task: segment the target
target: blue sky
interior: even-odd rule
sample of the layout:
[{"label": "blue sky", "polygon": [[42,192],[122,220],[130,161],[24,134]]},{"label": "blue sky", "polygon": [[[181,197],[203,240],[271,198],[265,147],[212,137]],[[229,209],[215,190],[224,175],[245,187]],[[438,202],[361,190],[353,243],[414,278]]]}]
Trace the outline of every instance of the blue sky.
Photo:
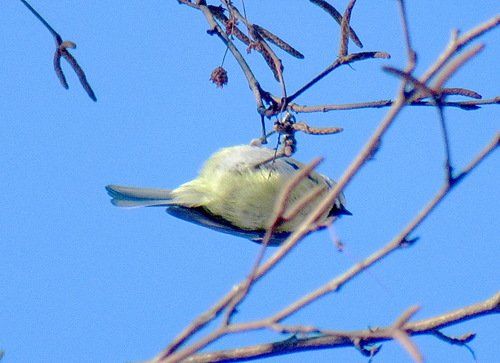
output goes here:
[{"label": "blue sky", "polygon": [[[194,177],[205,158],[221,147],[246,143],[260,134],[260,123],[252,96],[236,63],[228,56],[229,84],[221,91],[208,81],[211,70],[220,64],[225,49],[216,38],[206,35],[206,22],[198,13],[173,1],[125,2],[112,1],[30,2],[64,38],[78,43],[73,53],[85,70],[99,100],[95,104],[86,95],[67,64],[63,64],[71,89],[63,90],[52,69],[53,38],[18,0],[1,3],[0,110],[0,187],[2,191],[0,215],[0,349],[6,352],[2,362],[124,362],[152,358],[182,329],[247,274],[260,248],[246,240],[212,231],[170,217],[161,209],[121,210],[111,205],[103,187],[110,183],[172,188]],[[346,286],[342,291],[323,299],[290,319],[287,323],[315,325],[333,329],[358,329],[389,324],[412,304],[423,306],[416,319],[429,317],[486,299],[499,290],[498,254],[499,156],[497,152],[465,180],[417,231],[420,241],[413,247],[394,254]],[[327,230],[308,237],[282,264],[257,286],[236,317],[241,321],[267,316],[334,277],[388,242],[440,188],[443,177],[443,151],[435,109],[407,108],[383,140],[380,151],[344,191],[352,214],[335,225],[334,231],[346,243],[346,253],[337,253]],[[399,82],[381,71],[381,65],[403,66],[406,62],[395,1],[359,2],[351,20],[366,49],[390,52],[392,59],[358,63],[335,72],[297,100],[300,104],[343,103],[393,98]],[[337,51],[338,28],[325,13],[307,2],[259,2],[245,1],[248,16],[284,38],[306,55],[304,60],[293,59],[281,52],[289,91],[293,91],[331,62]],[[413,42],[420,59],[417,73],[424,71],[446,45],[452,28],[467,30],[498,13],[498,2],[413,1],[408,7]],[[319,137],[299,135],[299,150],[295,157],[305,162],[321,154],[327,158],[318,170],[338,179],[388,110],[378,109],[298,115],[312,125],[344,126],[343,134]],[[447,110],[454,164],[459,171],[499,130],[498,107],[486,106],[477,111]],[[497,30],[482,38],[488,47],[449,82],[449,86],[470,88],[490,99],[498,94],[499,77],[496,63],[500,56]],[[491,362],[499,356],[498,317],[489,316],[444,330],[452,336],[474,331],[479,335],[470,345],[480,362]],[[414,339],[429,362],[473,362],[468,351],[427,336]],[[336,349],[268,359],[273,362],[333,361],[366,362],[354,349]],[[267,332],[227,338],[213,345],[210,350],[287,338]],[[280,90],[258,55],[248,56],[263,87],[276,93]],[[386,343],[376,362],[411,362],[407,354],[397,343]]]}]

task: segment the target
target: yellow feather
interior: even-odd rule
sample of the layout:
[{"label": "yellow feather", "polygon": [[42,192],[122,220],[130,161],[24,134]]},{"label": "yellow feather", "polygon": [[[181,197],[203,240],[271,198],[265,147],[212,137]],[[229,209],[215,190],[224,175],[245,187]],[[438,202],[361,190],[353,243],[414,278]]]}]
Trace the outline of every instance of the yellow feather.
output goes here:
[{"label": "yellow feather", "polygon": [[[166,190],[112,186],[107,187],[115,205],[122,206],[151,206],[158,205],[171,206],[173,215],[224,232],[242,236],[258,241],[272,220],[276,202],[288,181],[302,168],[303,164],[292,158],[274,158],[275,150],[249,145],[241,145],[221,149],[215,153],[206,161],[197,178],[184,184],[173,190]],[[288,210],[313,190],[320,188],[326,189],[319,196],[305,207],[295,218],[281,225],[276,229],[276,233],[283,233],[292,232],[321,201],[323,196],[335,185],[335,181],[314,171],[292,190],[289,200]],[[347,212],[344,208],[345,200],[342,194],[331,208],[339,213]],[[320,222],[326,222],[331,216],[330,210],[321,217]],[[156,199],[159,194],[163,199]]]}]

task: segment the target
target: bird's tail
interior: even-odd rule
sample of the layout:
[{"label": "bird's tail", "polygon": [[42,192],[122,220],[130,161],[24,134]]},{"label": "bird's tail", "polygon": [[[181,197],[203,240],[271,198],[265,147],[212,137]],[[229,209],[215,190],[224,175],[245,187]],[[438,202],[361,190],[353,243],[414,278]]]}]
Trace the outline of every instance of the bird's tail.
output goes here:
[{"label": "bird's tail", "polygon": [[116,206],[121,207],[127,207],[131,208],[136,207],[161,206],[167,206],[172,204],[172,199],[171,190],[166,189],[146,188],[112,185],[106,185],[106,189],[108,193],[112,198],[111,202]]}]

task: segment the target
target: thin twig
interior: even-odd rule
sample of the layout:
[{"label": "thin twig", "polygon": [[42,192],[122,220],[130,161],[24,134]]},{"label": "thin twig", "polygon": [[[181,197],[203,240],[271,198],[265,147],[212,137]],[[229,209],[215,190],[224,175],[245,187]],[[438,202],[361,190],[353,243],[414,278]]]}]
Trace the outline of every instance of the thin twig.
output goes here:
[{"label": "thin twig", "polygon": [[184,4],[187,4],[202,11],[210,27],[210,32],[211,34],[215,33],[222,41],[231,52],[243,71],[247,79],[250,88],[254,95],[257,106],[258,113],[263,113],[265,109],[263,102],[262,90],[252,71],[242,55],[224,31],[220,27],[214,18],[213,14],[207,6],[203,5],[195,5],[187,1],[180,1]]},{"label": "thin twig", "polygon": [[26,0],[20,0],[30,11],[49,31],[55,40],[56,48],[53,59],[54,70],[61,84],[65,89],[69,88],[66,78],[62,70],[60,60],[61,56],[66,59],[76,74],[82,86],[90,98],[95,102],[97,101],[95,94],[90,85],[83,70],[74,57],[68,50],[68,48],[76,48],[76,43],[69,41],[63,41],[61,36],[55,30]]},{"label": "thin twig", "polygon": [[474,57],[480,52],[484,49],[484,44],[477,44],[462,54],[456,59],[451,61],[448,66],[443,69],[439,74],[433,87],[435,89],[441,89],[444,85],[456,72],[460,68],[468,61]]},{"label": "thin twig", "polygon": [[[342,21],[342,17],[341,13],[336,10],[332,5],[327,2],[323,0],[310,0],[312,4],[313,3],[321,8],[334,18],[334,19],[340,26]],[[360,48],[363,48],[363,45],[358,37],[352,27],[349,27],[349,36],[354,43]]]},{"label": "thin twig", "polygon": [[187,327],[171,342],[167,348],[157,355],[154,361],[162,361],[172,354],[193,335],[204,327],[218,316],[223,311],[233,298],[240,286],[236,286],[233,290],[230,291],[214,305],[196,319]]},{"label": "thin twig", "polygon": [[[289,203],[289,199],[293,191],[304,179],[308,177],[311,173],[323,160],[322,158],[316,158],[308,164],[301,168],[285,186],[281,192],[275,205],[277,209],[273,213],[273,221],[267,230],[260,249],[250,273],[247,278],[243,287],[227,307],[225,315],[223,320],[222,325],[229,325],[230,320],[236,309],[241,302],[248,294],[253,284],[257,281],[256,272],[261,264],[267,248],[269,239],[279,225],[293,218],[301,209],[294,208],[291,212],[285,213]],[[302,208],[316,198],[316,194],[304,197],[297,203]]]},{"label": "thin twig", "polygon": [[[325,295],[331,292],[336,291],[349,281],[374,264],[379,262],[401,246],[407,240],[410,235],[430,214],[434,209],[457,184],[467,175],[491,154],[498,146],[500,138],[500,134],[495,136],[491,142],[463,169],[461,173],[454,178],[455,182],[450,184],[446,181],[430,202],[423,208],[407,226],[384,247],[358,263],[343,274],[291,304],[273,316],[268,319],[272,321],[279,322],[286,318]],[[340,178],[339,183],[344,179]]]},{"label": "thin twig", "polygon": [[[394,100],[381,100],[379,101],[373,101],[356,103],[324,105],[318,105],[306,106],[293,103],[289,103],[289,110],[294,112],[301,113],[326,112],[341,110],[348,110],[370,108],[380,108],[393,106]],[[442,105],[445,107],[451,107],[460,108],[464,110],[477,110],[481,105],[500,104],[500,98],[498,96],[494,98],[481,100],[459,101],[442,101]],[[413,106],[430,106],[435,107],[435,103],[433,101],[419,100],[415,100],[408,103]]]},{"label": "thin twig", "polygon": [[281,60],[264,40],[258,31],[259,27],[255,28],[253,24],[249,22],[247,18],[243,16],[230,0],[222,0],[231,13],[245,24],[248,30],[250,35],[256,43],[255,49],[261,54],[273,72],[275,79],[280,83],[282,94],[282,99],[286,99],[287,94],[283,72],[283,66]]},{"label": "thin twig", "polygon": [[25,0],[20,0],[32,13],[49,31],[55,39],[58,47],[62,41],[62,39],[59,34],[55,31],[55,29],[51,27],[49,23]]},{"label": "thin twig", "polygon": [[438,330],[437,330],[433,332],[433,335],[446,342],[447,343],[455,345],[463,345],[467,344],[473,340],[477,334],[473,333],[467,333],[459,337],[454,337],[446,335],[440,331]]},{"label": "thin twig", "polygon": [[299,213],[303,212],[306,206],[309,205],[326,191],[326,186],[321,187],[316,187],[311,190],[294,204],[293,208],[285,212],[282,217],[284,221],[289,221],[294,219]]},{"label": "thin twig", "polygon": [[412,47],[407,15],[405,3],[403,0],[399,0],[398,2],[400,14],[400,18],[402,23],[402,29],[405,43],[405,47],[407,52],[407,58],[408,62],[406,71],[409,75],[414,69],[416,64],[416,53]]},{"label": "thin twig", "polygon": [[394,340],[398,341],[409,354],[415,362],[419,363],[423,362],[423,356],[418,348],[404,329],[405,324],[420,310],[420,306],[412,306],[405,311],[394,323],[392,327],[393,332],[392,332]]},{"label": "thin twig", "polygon": [[350,21],[352,10],[357,0],[350,0],[343,15],[341,23],[341,31],[339,51],[339,58],[346,56],[348,53],[348,40],[350,33]]},{"label": "thin twig", "polygon": [[423,363],[424,359],[422,354],[414,342],[413,342],[408,334],[402,330],[397,329],[392,331],[392,335],[393,339],[399,342],[401,346],[406,350],[415,363]]},{"label": "thin twig", "polygon": [[453,55],[460,51],[464,46],[493,29],[500,24],[500,16],[496,16],[459,37],[457,32],[453,32],[452,38],[448,46],[442,54],[438,58],[434,65],[427,70],[421,78],[421,81],[425,83],[434,77],[446,65]]},{"label": "thin twig", "polygon": [[348,65],[358,61],[376,58],[381,58],[386,59],[390,58],[390,54],[383,52],[363,52],[347,55],[344,57],[337,59],[320,73],[296,91],[292,95],[288,96],[288,103],[294,100],[303,93],[329,74],[334,70],[343,65]]},{"label": "thin twig", "polygon": [[436,107],[438,112],[438,118],[442,134],[445,156],[444,160],[445,176],[447,183],[453,183],[453,167],[451,159],[451,151],[448,130],[444,113],[444,109],[441,103],[439,98],[436,103]]}]

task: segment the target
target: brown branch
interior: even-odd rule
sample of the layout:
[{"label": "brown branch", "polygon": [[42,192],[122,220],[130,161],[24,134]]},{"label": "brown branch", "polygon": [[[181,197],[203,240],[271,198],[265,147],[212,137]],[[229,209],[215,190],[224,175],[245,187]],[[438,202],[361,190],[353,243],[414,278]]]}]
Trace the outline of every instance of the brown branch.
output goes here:
[{"label": "brown branch", "polygon": [[348,40],[350,33],[350,26],[349,26],[352,10],[357,0],[350,0],[343,15],[341,23],[340,22],[341,28],[340,44],[339,51],[339,57],[345,57],[348,53]]},{"label": "brown branch", "polygon": [[445,177],[447,183],[453,183],[453,168],[451,158],[451,151],[449,138],[449,134],[443,107],[441,103],[441,99],[439,98],[436,103],[437,105],[439,123],[441,129],[444,148],[445,158],[444,166],[445,170]]},{"label": "brown branch", "polygon": [[[267,243],[264,242],[249,277],[237,285],[210,309],[199,317],[180,334],[174,340],[168,347],[155,358],[154,362],[163,362],[174,361],[190,355],[217,339],[226,334],[225,330],[230,329],[231,325],[227,325],[234,310],[237,305],[248,292],[252,284],[262,277],[264,274],[257,274]],[[228,309],[225,317],[220,328],[212,333],[208,335],[179,353],[174,353],[185,341],[221,314],[226,309]],[[309,174],[321,161],[321,159],[317,159],[305,166],[292,178],[283,191],[278,199],[278,206],[287,205],[286,201],[291,192],[301,180]],[[267,231],[264,241],[268,240],[276,227],[279,223],[280,215],[285,211],[275,210],[275,220]]]},{"label": "brown branch", "polygon": [[259,27],[256,28],[253,24],[249,22],[247,18],[243,16],[230,0],[222,0],[234,17],[242,21],[246,26],[250,35],[253,39],[251,46],[261,54],[271,70],[276,80],[280,83],[282,94],[282,98],[286,99],[287,92],[283,75],[283,66],[281,60],[270,47],[258,31]]},{"label": "brown branch", "polygon": [[[364,347],[383,342],[394,340],[394,325],[386,327],[356,331],[332,331],[325,334],[323,330],[319,330],[323,335],[315,337],[298,338],[294,336],[283,341],[262,344],[234,349],[196,354],[183,361],[191,363],[226,362],[235,362],[312,350],[346,347]],[[448,338],[438,330],[448,326],[456,325],[462,322],[483,316],[500,313],[500,292],[485,301],[462,308],[430,318],[412,322],[406,322],[398,328],[408,336],[433,335],[449,343],[463,345],[469,343],[473,338],[474,334],[468,334],[458,338]],[[282,332],[311,334],[319,331],[316,327],[283,327]],[[278,325],[273,329],[280,330]]]},{"label": "brown branch", "polygon": [[[337,60],[294,93],[288,97],[282,97],[287,94],[282,73],[282,63],[262,37],[266,38],[286,50],[287,44],[278,37],[261,27],[249,22],[229,0],[223,1],[231,12],[231,19],[224,15],[224,9],[220,6],[206,5],[204,0],[193,2],[186,0],[180,0],[178,2],[200,10],[202,6],[208,7],[211,17],[219,20],[226,28],[225,34],[233,34],[244,43],[258,50],[264,58],[281,85],[282,95],[278,97],[272,95],[261,88],[248,66],[244,64],[243,55],[235,56],[243,71],[256,98],[257,108],[260,115],[270,117],[286,109],[297,112],[321,112],[340,109],[351,109],[371,107],[386,107],[392,105],[393,101],[385,100],[347,105],[333,105],[301,106],[292,102],[300,95],[341,65],[371,58],[389,58],[388,54],[381,52],[367,52],[348,55]],[[500,17],[496,17],[460,37],[456,33],[447,49],[433,66],[420,78],[420,82],[424,84],[446,65],[454,54],[455,54],[471,41],[498,25]],[[311,0],[311,2],[328,12],[340,25],[344,20],[344,39],[347,34],[346,25],[348,21],[347,16],[353,3],[351,2],[343,16],[327,2],[322,0]],[[414,65],[416,60],[416,54],[412,47],[406,19],[406,10],[403,2],[399,2],[404,36],[408,57]],[[479,102],[452,102],[441,100],[442,107],[456,107],[466,110],[474,110],[479,106],[498,102],[498,96],[496,98]],[[422,95],[415,95],[415,99],[407,101],[411,106],[426,106],[435,105],[435,103],[421,100]],[[249,32],[255,34],[256,40],[252,41],[236,26],[239,19],[246,25]],[[473,91],[469,92],[465,91],[457,94],[472,97],[479,95]],[[413,67],[409,67],[404,72],[409,75],[413,72]],[[350,27],[349,36],[356,35]],[[445,88],[441,88],[442,94],[448,94]],[[268,108],[264,107],[263,101],[269,104]],[[287,50],[296,55],[292,49]],[[450,69],[449,75],[455,72]],[[232,52],[237,49],[230,49]],[[215,33],[212,29],[211,34]]]},{"label": "brown branch", "polygon": [[293,125],[294,129],[310,135],[329,135],[338,133],[343,131],[345,129],[338,127],[314,127],[307,125],[305,122],[301,121],[303,122],[298,122]]},{"label": "brown branch", "polygon": [[394,340],[398,341],[401,345],[410,355],[414,362],[419,363],[423,363],[423,356],[418,348],[415,344],[410,338],[410,336],[403,330],[397,329],[392,332],[392,336]]},{"label": "brown branch", "polygon": [[465,46],[480,36],[493,29],[500,24],[500,16],[496,16],[466,33],[460,37],[458,37],[458,32],[453,32],[451,41],[448,46],[432,67],[427,70],[425,74],[421,77],[421,81],[425,83],[434,77],[446,65],[453,55],[457,53]]},{"label": "brown branch", "polygon": [[284,84],[283,77],[283,66],[281,61],[263,38],[252,24],[248,24],[249,32],[253,39],[251,47],[260,53],[273,73],[275,79],[282,84]]},{"label": "brown branch", "polygon": [[[310,232],[310,227],[333,203],[340,193],[340,192],[371,155],[373,149],[377,147],[378,141],[382,135],[388,128],[405,103],[404,97],[400,97],[398,103],[393,107],[367,144],[339,181],[337,185],[327,195],[321,204],[306,219],[278,250],[275,254],[271,257],[255,271],[255,280],[258,280],[268,272],[295,247],[298,242],[306,235]],[[174,362],[185,358],[219,338],[226,334],[225,330],[219,329],[199,340],[184,350],[170,355],[173,351],[171,346],[154,360],[160,362]],[[312,302],[316,298],[309,295],[283,310],[272,319],[278,322],[298,309]],[[224,297],[210,312],[208,316],[214,317],[222,311],[223,307],[219,310],[222,305],[227,305],[231,298],[230,296],[239,292],[241,287],[241,283],[237,288]],[[205,325],[210,321],[203,316],[200,320],[203,322],[190,327],[194,332],[200,329]],[[332,285],[330,282],[325,290],[313,292],[319,297],[337,288],[331,289]],[[390,244],[389,247],[382,250],[379,254],[383,257],[389,253]],[[181,337],[181,343],[188,337],[188,332],[184,332]],[[180,345],[178,338],[173,345],[176,348]],[[367,268],[362,266],[358,273],[365,270]],[[374,258],[378,261],[380,258],[376,254]],[[227,327],[233,329],[235,323]],[[393,251],[400,245],[392,247]],[[404,236],[400,241],[405,241]]]},{"label": "brown branch", "polygon": [[241,288],[237,285],[235,288],[225,295],[222,299],[196,319],[187,327],[171,342],[167,348],[157,355],[153,362],[161,362],[171,355],[193,335],[205,327],[209,323],[219,316],[234,297],[236,290]]},{"label": "brown branch", "polygon": [[[393,105],[395,101],[391,100],[381,100],[379,101],[373,101],[356,103],[344,104],[321,105],[307,106],[301,105],[294,103],[290,103],[289,106],[290,111],[301,113],[324,112],[342,110],[348,110],[370,108],[376,108],[389,107]],[[441,105],[448,107],[453,107],[460,108],[464,110],[474,110],[479,109],[481,105],[500,104],[500,95],[494,98],[476,101],[443,101]],[[435,103],[431,101],[426,101],[416,100],[410,102],[409,105],[414,106],[430,106],[435,107]]]},{"label": "brown branch", "polygon": [[[292,192],[298,185],[301,182],[310,175],[313,170],[323,161],[323,158],[316,158],[308,164],[301,168],[287,184],[281,193],[276,203],[277,209],[273,213],[274,217],[270,229],[271,231],[278,227],[282,222],[287,220],[288,218],[292,218],[293,214],[286,216],[290,211],[287,214],[287,209],[289,205],[290,199]],[[315,197],[314,196],[310,196],[305,198],[307,203],[313,201],[310,199]]]},{"label": "brown branch", "polygon": [[410,339],[410,335],[408,335],[404,329],[405,324],[420,310],[420,306],[412,306],[403,313],[394,323],[392,327],[393,333],[392,331],[393,339],[399,342],[402,346],[409,354],[415,362],[419,363],[423,363],[423,357],[420,351],[413,341]]},{"label": "brown branch", "polygon": [[[410,92],[413,92],[412,97],[408,97],[407,102],[411,102],[414,99],[419,99],[431,97],[434,98],[438,98],[440,95],[439,91],[429,87],[423,82],[418,79],[409,72],[405,70],[403,70],[390,66],[383,66],[382,69],[387,72],[396,76],[397,76],[403,80],[405,84],[412,85],[414,89]],[[411,91],[407,91],[408,93]]]},{"label": "brown branch", "polygon": [[[340,276],[298,300],[269,318],[245,323],[231,323],[229,318],[224,319],[224,323],[216,329],[183,350],[177,350],[188,338],[218,316],[226,309],[233,310],[234,302],[241,301],[240,294],[249,288],[248,281],[257,281],[277,265],[315,225],[315,221],[329,208],[341,192],[378,148],[382,137],[392,124],[399,113],[408,102],[412,94],[406,91],[406,83],[415,79],[411,74],[415,66],[414,59],[409,57],[408,63],[402,74],[405,74],[397,97],[391,108],[370,139],[359,153],[336,185],[327,195],[320,204],[274,254],[262,264],[258,263],[252,274],[252,278],[239,284],[188,328],[163,352],[155,358],[154,362],[176,362],[187,358],[224,335],[258,329],[278,329],[284,319],[330,292],[335,291],[360,273],[398,249],[414,242],[410,235],[430,214],[434,209],[454,187],[498,147],[500,136],[496,135],[492,142],[488,145],[455,177],[450,181],[446,180],[443,186],[421,211],[411,220],[407,226],[384,247],[351,268]],[[383,329],[371,330],[364,332],[369,335],[357,334],[355,340],[350,333],[340,334],[326,330],[328,336],[308,339],[333,338],[345,346],[355,346],[365,352],[366,338],[392,340],[396,336],[412,351],[411,344],[405,335],[419,334],[418,330],[412,333],[407,330],[411,323],[406,323],[396,331],[394,325],[384,333]],[[424,89],[428,89],[427,83],[419,79],[417,83]],[[302,327],[303,330],[314,331],[319,330],[313,327]],[[407,35],[409,55],[413,54]],[[458,317],[457,319],[469,319],[473,317]],[[398,322],[407,322],[402,317]],[[439,324],[447,324],[440,319]],[[403,10],[405,5],[400,1]],[[498,312],[497,306],[494,312]]]},{"label": "brown branch", "polygon": [[[341,13],[336,10],[332,5],[327,2],[323,0],[310,0],[310,2],[318,6],[334,18],[335,22],[336,21],[340,26],[342,22],[342,17]],[[360,48],[364,47],[363,46],[363,45],[353,29],[349,26],[349,36],[354,43]]]},{"label": "brown branch", "polygon": [[[323,160],[322,158],[316,158],[308,164],[302,167],[285,186],[281,192],[276,203],[276,208],[273,214],[273,220],[266,232],[259,252],[249,275],[244,284],[243,288],[234,297],[228,306],[222,324],[225,326],[229,325],[230,320],[236,309],[248,294],[252,286],[257,280],[256,273],[263,260],[269,241],[272,235],[279,226],[281,224],[295,217],[294,212],[298,213],[300,209],[294,208],[287,213],[287,209],[290,197],[293,191],[304,179],[308,177],[311,173]],[[302,208],[313,200],[318,196],[314,195],[307,195],[301,201],[297,202]]]},{"label": "brown branch", "polygon": [[209,34],[216,34],[222,41],[230,51],[242,69],[247,79],[248,84],[254,95],[257,106],[258,113],[264,113],[265,108],[263,102],[263,92],[258,82],[249,66],[242,55],[225,32],[224,32],[216,21],[209,7],[205,5],[197,5],[185,0],[178,0],[183,4],[188,5],[202,11],[210,27]]},{"label": "brown branch", "polygon": [[[490,154],[495,150],[498,145],[500,135],[496,135],[494,139],[474,158],[454,180],[451,184],[446,181],[442,187],[432,199],[398,235],[397,235],[384,247],[358,263],[343,274],[291,304],[267,320],[275,322],[280,322],[296,312],[322,297],[332,292],[339,290],[341,287],[368,268],[377,263],[410,241],[409,236],[430,214],[434,209],[454,187],[456,187],[459,181],[476,167]],[[345,178],[341,178],[338,184],[342,183]],[[331,194],[334,194],[332,190]]]},{"label": "brown branch", "polygon": [[481,99],[482,97],[480,94],[472,90],[461,88],[442,88],[441,91],[442,91],[442,95],[459,95],[463,96],[477,99]]},{"label": "brown branch", "polygon": [[[285,212],[282,217],[284,222],[290,221],[292,220],[309,205],[326,191],[328,189],[324,186],[322,187],[317,187],[312,189],[305,195],[300,199],[296,202],[292,209]],[[312,228],[315,229],[317,228]]]},{"label": "brown branch", "polygon": [[89,83],[83,70],[74,57],[67,49],[67,47],[63,44],[67,42],[63,42],[60,46],[55,52],[59,54],[70,64],[77,76],[82,86],[90,98],[95,102],[97,101],[95,94]]},{"label": "brown branch", "polygon": [[383,52],[364,52],[360,53],[356,53],[352,54],[336,59],[333,63],[294,93],[288,97],[287,101],[290,102],[294,100],[303,93],[321,80],[334,70],[343,65],[348,65],[358,61],[376,58],[381,58],[386,59],[390,58],[390,54]]},{"label": "brown branch", "polygon": [[405,46],[407,54],[407,58],[408,62],[406,70],[409,75],[414,69],[416,65],[416,53],[412,47],[407,15],[405,2],[403,0],[399,0],[398,2],[400,14],[400,18],[401,22],[403,37],[404,35]]},{"label": "brown branch", "polygon": [[61,60],[62,52],[59,47],[58,47],[54,53],[53,62],[54,68],[56,75],[60,82],[63,87],[63,88],[68,89],[69,87],[61,66]]},{"label": "brown branch", "polygon": [[474,57],[480,52],[484,49],[484,44],[478,44],[473,47],[462,54],[456,59],[451,61],[439,74],[433,87],[435,89],[441,89],[444,85],[456,72],[460,68],[468,61]]},{"label": "brown branch", "polygon": [[76,74],[82,86],[88,95],[93,101],[97,101],[95,94],[86,78],[85,73],[72,54],[68,52],[68,48],[76,48],[76,43],[69,41],[63,41],[61,36],[49,24],[26,0],[20,0],[30,11],[49,31],[54,38],[56,44],[56,48],[53,59],[54,70],[61,84],[65,89],[69,88],[66,78],[62,70],[60,61],[61,57],[66,59]]},{"label": "brown branch", "polygon": [[248,46],[251,42],[250,38],[247,37],[238,27],[236,21],[233,19],[230,20],[224,13],[223,8],[219,6],[208,5],[208,8],[215,18],[225,25],[226,29],[226,34],[233,35],[243,43]]},{"label": "brown branch", "polygon": [[[370,156],[382,136],[393,121],[405,103],[404,97],[400,97],[399,102],[395,104],[369,141],[333,189],[327,194],[322,202],[271,257],[256,270],[254,279],[258,280],[268,272],[291,251],[302,238],[310,232],[310,227],[331,206],[342,190],[357,172]],[[189,337],[189,330],[182,333],[180,337],[176,339],[172,345],[155,358],[154,362],[175,362],[186,358],[197,351],[203,348],[215,340],[226,334],[225,329],[234,329],[235,323],[224,328],[220,328],[197,341],[187,348],[178,352],[173,352],[172,347],[176,348]],[[307,305],[316,299],[329,292],[333,291],[331,282],[327,287],[306,296],[275,315],[272,320],[278,322],[297,310]],[[229,293],[206,314],[199,318],[198,323],[190,326],[190,330],[197,331],[207,324],[210,320],[206,316],[212,319],[219,314],[230,301],[232,296],[240,291],[242,285],[240,284]],[[379,253],[383,256],[388,254],[387,247]],[[358,273],[365,270],[362,265]],[[394,246],[393,251],[399,246]],[[375,256],[376,260],[382,259]]]},{"label": "brown branch", "polygon": [[467,333],[462,335],[462,336],[457,337],[453,337],[443,334],[441,331],[437,330],[433,332],[433,335],[449,344],[458,345],[462,345],[470,343],[475,337],[477,335],[474,333]]},{"label": "brown branch", "polygon": [[253,25],[256,30],[264,39],[268,40],[277,46],[291,55],[299,59],[303,59],[305,56],[289,44],[279,37],[266,29],[258,25],[255,24]]}]

